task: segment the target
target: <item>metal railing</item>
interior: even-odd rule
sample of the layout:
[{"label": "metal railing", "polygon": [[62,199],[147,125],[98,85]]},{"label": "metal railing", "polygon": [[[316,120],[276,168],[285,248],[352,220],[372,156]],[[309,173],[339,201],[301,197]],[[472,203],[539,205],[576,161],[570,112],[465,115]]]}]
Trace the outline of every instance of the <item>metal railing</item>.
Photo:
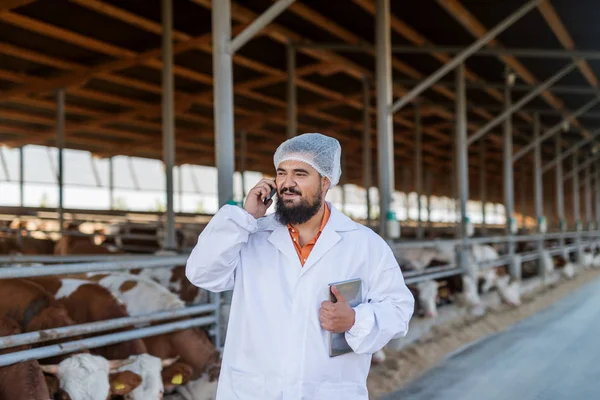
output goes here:
[{"label": "metal railing", "polygon": [[[560,239],[576,239],[577,243],[557,248],[542,248],[552,255],[577,252],[581,247],[594,243],[588,239],[593,238],[600,241],[600,231],[564,232],[510,236],[512,235],[486,237],[459,239],[410,240],[390,244],[395,252],[401,253],[402,249],[415,248],[428,248],[435,249],[439,246],[445,246],[452,247],[457,258],[459,253],[457,249],[461,247],[465,242],[467,246],[475,244],[494,244],[514,242],[533,242]],[[411,284],[458,275],[466,274],[468,272],[459,267],[460,263],[458,261],[418,271],[402,272],[406,284]],[[482,261],[477,264],[479,270],[509,265],[512,261],[511,257],[501,256],[497,259]],[[538,250],[524,253],[515,253],[522,263],[536,260],[541,257]]]},{"label": "metal railing", "polygon": [[[0,355],[0,367],[23,361],[50,357],[113,344],[134,339],[139,339],[198,326],[210,327],[210,331],[220,349],[220,317],[221,295],[213,292],[211,303],[185,307],[178,309],[62,327],[4,337],[0,337],[0,349],[36,344],[79,336],[96,334],[118,329],[131,328],[127,331],[102,335]],[[14,256],[0,257],[0,264],[5,264],[0,269],[0,279],[21,278],[93,272],[120,271],[142,268],[166,268],[187,263],[188,254],[173,256],[132,256],[128,255],[112,256],[101,255],[63,256]],[[453,247],[455,255],[460,254],[455,250],[463,245],[492,243],[521,242],[567,238],[575,239],[575,243],[564,247],[543,249],[552,255],[574,252],[586,245],[599,240],[600,231],[584,231],[512,236],[498,236],[482,238],[469,238],[464,241],[453,239],[406,241],[391,244],[393,248],[399,252],[407,248],[435,248],[440,245]],[[403,273],[407,285],[430,280],[465,274],[458,261],[418,271],[408,271]],[[496,267],[511,263],[510,257],[501,257],[497,259],[477,263],[480,269]],[[516,254],[523,262],[537,260],[540,255],[538,251]],[[53,265],[19,266],[11,264],[28,263],[59,263]],[[167,321],[191,318],[174,322]],[[146,325],[160,323],[152,326]]]},{"label": "metal railing", "polygon": [[[221,295],[213,292],[211,303],[191,306],[147,314],[74,325],[19,334],[0,338],[0,349],[41,343],[78,336],[105,332],[123,328],[136,327],[126,331],[97,336],[0,355],[0,367],[28,360],[45,358],[113,344],[177,331],[194,327],[209,327],[209,333],[215,337],[216,347],[221,348],[219,326]],[[25,266],[17,266],[9,264],[0,268],[0,279],[21,278],[93,272],[120,271],[142,268],[168,268],[186,263],[188,255],[178,256],[154,256],[150,257],[122,256],[117,257],[105,256],[13,256],[0,258],[0,262],[44,262],[64,260],[75,262],[68,264]],[[163,323],[152,326],[144,325],[190,317],[194,317],[180,321]],[[88,262],[78,263],[82,258]],[[89,262],[93,260],[105,260],[98,262]]]}]

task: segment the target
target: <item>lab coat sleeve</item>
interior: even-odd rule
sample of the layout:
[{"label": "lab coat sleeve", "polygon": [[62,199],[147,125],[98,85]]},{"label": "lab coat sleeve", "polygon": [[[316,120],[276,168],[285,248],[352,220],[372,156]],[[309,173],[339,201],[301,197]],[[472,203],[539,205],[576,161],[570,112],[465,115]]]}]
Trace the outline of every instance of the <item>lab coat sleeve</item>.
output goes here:
[{"label": "lab coat sleeve", "polygon": [[372,275],[366,301],[354,308],[355,312],[355,324],[345,334],[346,341],[356,354],[372,354],[381,349],[392,339],[407,335],[409,323],[414,311],[414,298],[404,281],[400,268],[391,250],[386,244],[380,263]]},{"label": "lab coat sleeve", "polygon": [[225,205],[217,212],[199,236],[198,241],[187,260],[186,269],[186,276],[191,283],[206,290],[217,292],[232,290],[234,286],[235,271],[240,261],[240,251],[249,238],[250,234],[257,230],[257,220],[242,208],[231,205]]}]

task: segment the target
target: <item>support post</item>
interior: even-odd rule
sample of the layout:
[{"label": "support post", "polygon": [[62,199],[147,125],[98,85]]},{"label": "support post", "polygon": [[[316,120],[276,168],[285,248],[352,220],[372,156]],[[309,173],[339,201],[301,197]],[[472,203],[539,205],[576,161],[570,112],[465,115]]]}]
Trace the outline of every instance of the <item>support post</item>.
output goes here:
[{"label": "support post", "polygon": [[107,160],[109,160],[109,206],[112,211],[114,208],[114,164],[113,157],[111,157]]},{"label": "support post", "polygon": [[175,162],[175,129],[174,106],[174,86],[172,41],[173,15],[173,2],[170,0],[161,0],[162,26],[162,60],[163,64],[162,75],[162,120],[163,152],[166,180],[166,217],[165,244],[166,249],[174,250],[177,248],[175,232],[174,194],[173,169]]},{"label": "support post", "polygon": [[527,169],[524,165],[521,169],[520,180],[521,185],[520,186],[519,197],[521,205],[520,207],[520,211],[522,215],[521,222],[521,226],[522,232],[526,232],[526,217],[527,211],[526,207],[527,199]]},{"label": "support post", "polygon": [[579,192],[580,188],[579,181],[579,155],[576,151],[573,156],[573,168],[574,174],[572,180],[573,188],[572,186],[573,194],[573,212],[575,224],[575,229],[577,234],[576,238],[577,254],[577,263],[581,263],[582,261],[581,243],[580,232],[581,228],[580,213],[580,199]]},{"label": "support post", "polygon": [[[512,221],[514,212],[514,190],[513,183],[514,183],[512,158],[513,152],[512,127],[512,114],[509,114],[504,121],[503,144],[503,166],[504,196],[506,223],[506,234],[508,235],[507,250],[507,255],[510,259],[510,272],[512,277],[518,280],[521,280],[521,272],[517,264],[514,259],[515,253],[515,248],[514,235],[511,230]],[[508,111],[511,107],[511,90],[509,85],[507,85],[504,92],[505,102],[505,109]],[[511,80],[509,74],[507,74],[507,80]]]},{"label": "support post", "polygon": [[292,44],[288,43],[286,48],[287,50],[287,70],[288,74],[287,85],[287,113],[288,117],[287,130],[287,137],[291,138],[297,135],[297,102],[296,79],[296,51]]},{"label": "support post", "polygon": [[[212,0],[212,27],[213,49],[213,83],[215,146],[215,155],[218,178],[218,206],[221,207],[233,201],[233,182],[235,150],[234,143],[234,128],[233,117],[234,113],[233,92],[232,57],[229,49],[231,34],[231,0]],[[215,344],[219,349],[222,344],[222,338],[225,334],[225,328],[228,322],[228,311],[232,296],[231,291],[223,297],[223,306],[221,296],[218,292],[211,297],[217,308],[218,323],[216,331]]]},{"label": "support post", "polygon": [[555,147],[556,159],[561,161],[556,163],[556,172],[555,176],[557,216],[559,223],[559,229],[561,234],[559,238],[559,243],[560,247],[563,251],[563,257],[567,260],[567,254],[565,250],[565,241],[563,234],[566,230],[566,224],[564,214],[564,190],[563,169],[563,165],[561,158],[562,154],[562,136],[560,132],[557,132],[555,139]]},{"label": "support post", "polygon": [[422,127],[420,111],[417,103],[415,106],[415,126],[416,134],[415,157],[415,190],[417,194],[417,231],[416,233],[417,239],[423,239],[422,206],[421,197],[423,193],[423,173],[422,150]]},{"label": "support post", "polygon": [[179,208],[179,213],[183,213],[183,182],[182,165],[177,166],[178,176],[178,189],[179,205],[178,210]]},{"label": "support post", "polygon": [[24,158],[25,154],[24,153],[24,146],[19,147],[19,201],[20,207],[24,207],[24,183],[25,177],[24,179],[25,173],[24,169],[25,163]]},{"label": "support post", "polygon": [[586,224],[586,230],[591,231],[592,213],[591,201],[592,201],[591,185],[592,181],[591,172],[591,165],[587,164],[585,168],[585,184],[584,188],[585,192],[585,202]]},{"label": "support post", "polygon": [[366,191],[365,195],[366,197],[367,219],[367,226],[371,227],[371,202],[369,190],[372,183],[372,164],[371,131],[370,108],[370,103],[369,82],[367,77],[363,77],[363,100],[364,104],[363,113],[363,185]]},{"label": "support post", "polygon": [[387,224],[386,223],[390,209],[392,194],[394,190],[394,149],[392,115],[390,107],[392,101],[391,58],[390,0],[376,0],[375,32],[376,44],[376,82],[377,104],[378,163],[380,210],[380,234],[388,240]]},{"label": "support post", "polygon": [[[539,114],[535,113],[534,116],[534,130],[533,139],[535,144],[534,151],[534,166],[533,170],[535,201],[535,209],[537,233],[543,236],[541,229],[541,221],[544,213],[543,210],[543,196],[541,164],[542,164],[541,153],[541,143],[539,140],[541,130],[540,125]],[[536,248],[538,255],[538,274],[543,275],[543,268],[541,262],[541,258],[544,245],[544,239],[541,238],[536,241]]]},{"label": "support post", "polygon": [[595,194],[595,214],[596,226],[596,230],[600,230],[600,163],[598,160],[595,164],[595,184],[594,188]]},{"label": "support post", "polygon": [[240,134],[241,138],[240,143],[240,170],[241,180],[242,200],[242,204],[245,202],[246,194],[245,178],[247,159],[247,131],[243,129]]},{"label": "support post", "polygon": [[456,151],[457,179],[459,188],[460,204],[460,237],[462,240],[461,250],[459,260],[460,267],[477,283],[477,271],[467,271],[467,237],[468,239],[467,224],[468,219],[467,212],[467,204],[469,193],[468,156],[467,131],[467,116],[466,99],[465,76],[465,68],[464,63],[458,66],[456,72],[456,85],[457,89],[456,98],[456,115],[455,119],[456,129],[455,135],[456,143]]},{"label": "support post", "polygon": [[458,210],[459,205],[457,201],[458,197],[458,184],[459,186],[457,175],[458,175],[457,156],[458,158],[457,135],[457,131],[455,126],[454,132],[452,133],[453,137],[452,144],[452,152],[451,175],[450,179],[451,187],[451,212],[454,216],[450,219],[454,224],[454,238],[461,238],[461,228],[460,223],[458,218],[459,208]]},{"label": "support post", "polygon": [[427,195],[427,227],[428,235],[431,236],[432,234],[432,223],[433,225],[432,216],[432,194],[433,190],[432,173],[431,169],[427,169],[426,175],[425,184]]},{"label": "support post", "polygon": [[487,233],[486,206],[487,201],[486,184],[486,148],[487,143],[485,138],[480,139],[480,151],[479,153],[480,157],[479,162],[480,166],[479,171],[479,187],[481,206],[482,218],[482,222],[481,235],[486,237]]},{"label": "support post", "polygon": [[232,54],[228,51],[231,35],[231,6],[229,0],[212,0],[213,65],[214,85],[213,83],[214,97],[215,146],[216,163],[218,174],[218,197],[219,207],[233,201],[234,146],[233,97]]},{"label": "support post", "polygon": [[63,156],[65,128],[65,89],[59,89],[57,93],[57,137],[56,144],[58,151],[58,174],[57,172],[59,193],[58,200],[59,229],[61,233],[64,228],[64,214],[63,199],[64,201],[63,187],[64,179]]}]

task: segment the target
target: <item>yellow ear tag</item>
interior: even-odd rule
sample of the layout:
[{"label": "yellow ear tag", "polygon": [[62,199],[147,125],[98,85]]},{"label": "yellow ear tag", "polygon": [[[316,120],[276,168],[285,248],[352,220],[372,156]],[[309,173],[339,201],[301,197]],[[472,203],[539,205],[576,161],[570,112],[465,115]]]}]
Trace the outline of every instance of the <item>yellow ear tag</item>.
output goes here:
[{"label": "yellow ear tag", "polygon": [[115,382],[113,385],[114,389],[116,390],[120,390],[125,389],[126,385],[120,382]]},{"label": "yellow ear tag", "polygon": [[173,376],[171,382],[172,384],[181,385],[183,381],[183,377],[180,373]]}]

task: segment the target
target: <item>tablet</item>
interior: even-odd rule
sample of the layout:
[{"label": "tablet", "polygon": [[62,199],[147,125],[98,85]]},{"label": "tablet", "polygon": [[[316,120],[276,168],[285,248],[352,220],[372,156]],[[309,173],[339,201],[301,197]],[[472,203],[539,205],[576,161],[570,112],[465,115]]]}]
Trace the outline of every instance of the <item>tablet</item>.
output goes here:
[{"label": "tablet", "polygon": [[[335,302],[337,301],[331,290],[331,286],[334,285],[344,297],[351,307],[355,307],[361,303],[362,299],[361,284],[361,279],[359,278],[343,281],[331,283],[328,285],[330,297],[330,301]],[[337,333],[329,332],[330,340],[330,349],[329,356],[333,357],[348,353],[353,351],[346,341],[344,333]]]}]

